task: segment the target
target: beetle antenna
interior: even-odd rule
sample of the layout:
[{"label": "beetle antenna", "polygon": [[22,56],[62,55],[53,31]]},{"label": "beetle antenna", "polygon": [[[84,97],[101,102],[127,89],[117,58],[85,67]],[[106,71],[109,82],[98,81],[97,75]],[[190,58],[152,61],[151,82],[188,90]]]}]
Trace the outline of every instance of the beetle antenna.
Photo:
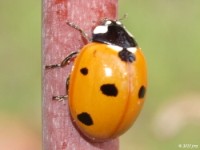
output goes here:
[{"label": "beetle antenna", "polygon": [[128,15],[126,12],[122,17],[116,20],[116,21],[120,21],[125,19],[129,16]]}]

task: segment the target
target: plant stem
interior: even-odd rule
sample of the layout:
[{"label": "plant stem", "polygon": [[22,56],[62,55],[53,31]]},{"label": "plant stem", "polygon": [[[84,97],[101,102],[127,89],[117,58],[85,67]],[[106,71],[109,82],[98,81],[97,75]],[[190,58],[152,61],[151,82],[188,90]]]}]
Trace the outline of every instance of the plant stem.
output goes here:
[{"label": "plant stem", "polygon": [[63,68],[57,68],[45,70],[45,65],[56,64],[61,62],[70,52],[78,50],[85,44],[84,41],[79,32],[70,27],[66,25],[66,21],[70,21],[77,25],[82,29],[90,36],[92,30],[99,22],[101,20],[105,18],[116,19],[117,15],[117,8],[118,0],[43,0],[43,23],[42,38],[43,42],[42,49],[43,72],[42,76],[43,80],[43,139],[43,149],[46,150],[97,150],[103,149],[104,150],[119,150],[119,143],[118,138],[107,142],[101,143],[93,143],[85,139],[77,130],[72,123],[69,112],[68,103],[66,102],[53,101],[51,96],[60,95],[66,95],[66,79],[69,74],[71,69],[71,65],[67,66]]}]

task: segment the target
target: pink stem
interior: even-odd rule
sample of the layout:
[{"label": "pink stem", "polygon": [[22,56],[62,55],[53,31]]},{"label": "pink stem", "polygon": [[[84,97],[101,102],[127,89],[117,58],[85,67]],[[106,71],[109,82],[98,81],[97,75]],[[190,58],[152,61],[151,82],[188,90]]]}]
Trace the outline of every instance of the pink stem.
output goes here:
[{"label": "pink stem", "polygon": [[67,77],[69,74],[71,69],[71,65],[65,67],[60,69],[58,68],[47,70],[44,69],[45,65],[60,63],[70,52],[78,50],[85,44],[79,32],[66,25],[66,21],[70,21],[77,25],[87,33],[91,36],[91,32],[95,25],[99,24],[99,21],[105,18],[116,19],[117,15],[117,8],[118,0],[43,0],[43,28],[42,32],[43,44],[42,50],[43,64],[43,150],[70,150],[74,149],[79,150],[119,150],[119,143],[118,138],[107,142],[101,143],[93,143],[85,139],[76,129],[72,123],[69,113],[68,103],[66,102],[53,101],[51,96],[58,95],[66,95],[66,89],[65,85]]}]

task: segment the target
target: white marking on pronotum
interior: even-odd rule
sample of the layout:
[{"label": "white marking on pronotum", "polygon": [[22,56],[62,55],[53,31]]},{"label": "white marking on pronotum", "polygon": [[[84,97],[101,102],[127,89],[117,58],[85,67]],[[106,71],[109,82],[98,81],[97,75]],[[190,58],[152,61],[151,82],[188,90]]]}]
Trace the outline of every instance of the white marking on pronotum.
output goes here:
[{"label": "white marking on pronotum", "polygon": [[134,38],[134,36],[127,30],[125,26],[123,26],[124,30],[127,32],[130,37]]},{"label": "white marking on pronotum", "polygon": [[126,49],[129,50],[127,51],[134,53],[138,50],[137,49],[136,47],[130,47]]},{"label": "white marking on pronotum", "polygon": [[115,22],[119,25],[121,25],[123,24],[119,21],[117,21]]},{"label": "white marking on pronotum", "polygon": [[129,36],[134,37],[126,28],[125,29]]},{"label": "white marking on pronotum", "polygon": [[119,46],[113,45],[107,45],[108,47],[118,52],[122,50],[123,50],[123,48]]},{"label": "white marking on pronotum", "polygon": [[112,22],[109,20],[105,22],[105,25],[110,25]]},{"label": "white marking on pronotum", "polygon": [[97,34],[106,33],[108,30],[108,26],[104,26],[106,25],[102,26],[101,25],[99,26],[98,26],[94,29],[93,34]]}]

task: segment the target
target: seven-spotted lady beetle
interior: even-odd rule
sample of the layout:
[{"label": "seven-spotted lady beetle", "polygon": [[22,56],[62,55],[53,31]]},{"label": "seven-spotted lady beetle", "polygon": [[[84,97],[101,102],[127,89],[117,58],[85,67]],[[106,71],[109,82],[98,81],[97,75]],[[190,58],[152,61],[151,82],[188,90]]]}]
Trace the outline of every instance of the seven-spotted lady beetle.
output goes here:
[{"label": "seven-spotted lady beetle", "polygon": [[[82,132],[83,134],[91,139],[99,141],[103,141],[114,138],[122,134],[129,129],[137,117],[143,105],[147,86],[147,75],[145,59],[133,36],[128,32],[122,23],[118,20],[114,20],[104,19],[101,24],[95,27],[92,34],[91,42],[83,47],[79,52],[73,52],[69,55],[59,64],[46,66],[46,69],[51,69],[57,67],[62,67],[74,60],[73,67],[70,76],[67,81],[67,88],[66,90],[69,104],[70,112],[73,120],[77,126]],[[79,30],[83,37],[87,38],[87,35],[78,27],[72,23],[68,22],[69,25],[77,30]],[[63,99],[67,96],[54,96],[53,99]]]}]

